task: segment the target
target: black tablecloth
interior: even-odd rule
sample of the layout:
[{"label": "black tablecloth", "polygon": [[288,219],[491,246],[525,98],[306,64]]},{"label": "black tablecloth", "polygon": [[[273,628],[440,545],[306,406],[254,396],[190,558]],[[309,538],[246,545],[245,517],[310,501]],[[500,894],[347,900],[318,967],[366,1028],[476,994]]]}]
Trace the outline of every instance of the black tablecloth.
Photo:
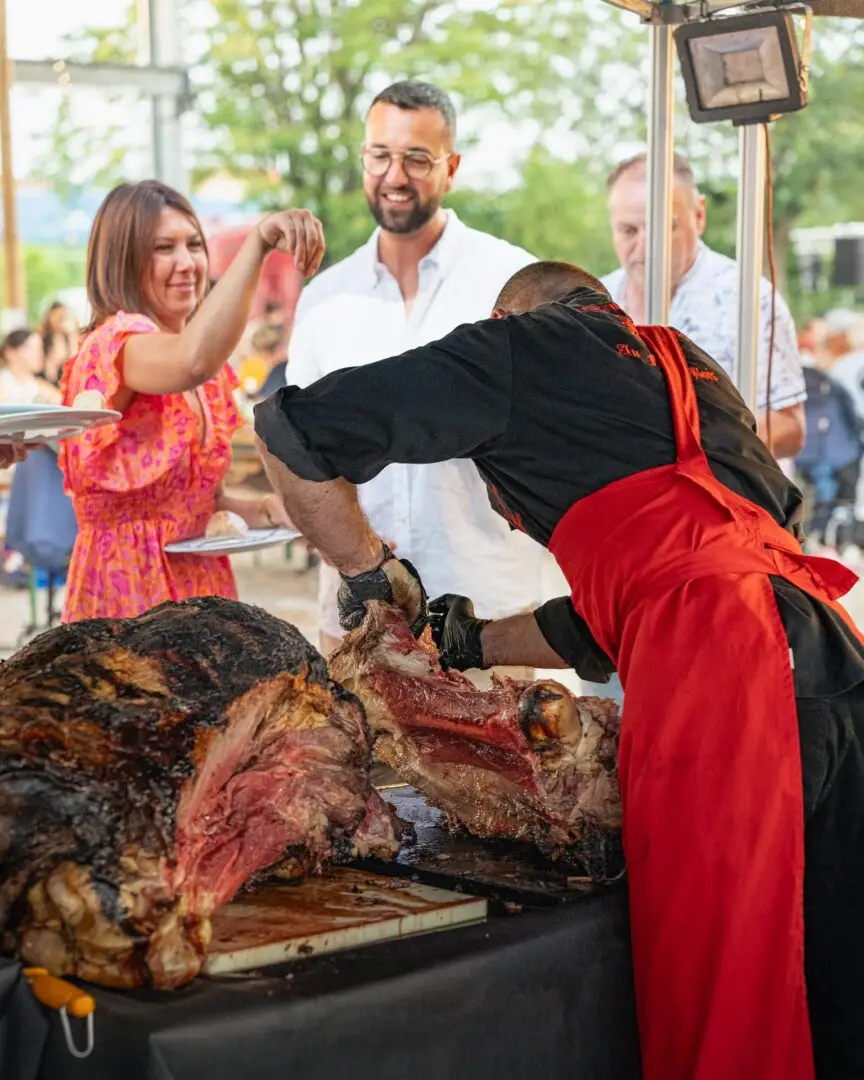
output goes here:
[{"label": "black tablecloth", "polygon": [[411,1080],[450,1080],[461,1076],[482,1080],[638,1080],[638,1052],[624,890],[615,890],[589,897],[566,908],[520,915],[483,924],[268,969],[262,977],[202,980],[175,994],[96,992],[96,1049],[88,1060],[77,1062],[68,1055],[59,1025],[52,1020],[39,1080]]}]

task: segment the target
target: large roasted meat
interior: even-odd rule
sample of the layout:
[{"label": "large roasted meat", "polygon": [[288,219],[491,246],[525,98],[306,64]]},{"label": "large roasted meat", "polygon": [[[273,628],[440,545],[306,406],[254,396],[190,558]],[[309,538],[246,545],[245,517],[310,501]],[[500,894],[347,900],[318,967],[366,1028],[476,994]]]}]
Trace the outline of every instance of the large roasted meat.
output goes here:
[{"label": "large roasted meat", "polygon": [[618,710],[615,702],[594,697],[575,698],[564,686],[550,680],[524,684],[500,679],[490,691],[479,691],[464,674],[441,669],[434,645],[428,640],[415,640],[398,608],[375,603],[361,627],[349,634],[329,662],[331,675],[360,698],[376,741],[376,755],[445,812],[450,821],[483,838],[504,838],[531,842],[553,857],[580,856],[579,848],[621,828],[621,809],[617,774]]},{"label": "large roasted meat", "polygon": [[287,861],[290,874],[315,869],[325,861],[355,852],[387,857],[397,849],[396,823],[369,783],[370,739],[359,702],[329,679],[323,659],[294,628],[258,609],[224,599],[208,598],[161,606],[133,620],[86,620],[45,633],[0,668],[0,930],[6,950],[18,947],[26,962],[107,985],[175,987],[196,975],[209,934],[208,916],[260,870]]}]

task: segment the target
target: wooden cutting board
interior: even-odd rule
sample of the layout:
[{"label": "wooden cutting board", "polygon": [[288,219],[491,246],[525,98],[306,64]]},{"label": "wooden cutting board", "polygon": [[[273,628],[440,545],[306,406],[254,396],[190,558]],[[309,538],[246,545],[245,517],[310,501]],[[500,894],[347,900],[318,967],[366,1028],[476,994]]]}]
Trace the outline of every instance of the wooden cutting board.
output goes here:
[{"label": "wooden cutting board", "polygon": [[203,971],[215,975],[263,967],[316,954],[329,953],[395,938],[484,921],[487,914],[487,900],[354,869],[340,868],[306,880],[298,885],[268,883],[247,892],[219,910],[212,919],[212,937]]}]

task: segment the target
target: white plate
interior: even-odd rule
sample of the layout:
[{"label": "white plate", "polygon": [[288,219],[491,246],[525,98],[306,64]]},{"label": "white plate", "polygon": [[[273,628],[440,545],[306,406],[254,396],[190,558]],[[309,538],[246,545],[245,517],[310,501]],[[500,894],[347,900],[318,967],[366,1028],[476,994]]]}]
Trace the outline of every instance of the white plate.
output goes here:
[{"label": "white plate", "polygon": [[17,439],[26,443],[43,442],[50,439],[60,439],[78,435],[90,428],[115,422],[123,418],[120,412],[105,409],[93,410],[72,409],[60,406],[40,407],[24,412],[17,412],[5,415],[0,410],[0,443],[8,443]]},{"label": "white plate", "polygon": [[33,403],[27,404],[0,404],[0,418],[8,416],[30,413],[40,413],[50,411],[62,410],[69,407],[59,404]]},{"label": "white plate", "polygon": [[211,556],[223,554],[227,555],[256,550],[278,544],[283,544],[298,538],[300,534],[284,527],[250,529],[247,535],[242,537],[215,537],[211,538],[199,537],[167,545],[164,550],[169,553],[179,553]]}]

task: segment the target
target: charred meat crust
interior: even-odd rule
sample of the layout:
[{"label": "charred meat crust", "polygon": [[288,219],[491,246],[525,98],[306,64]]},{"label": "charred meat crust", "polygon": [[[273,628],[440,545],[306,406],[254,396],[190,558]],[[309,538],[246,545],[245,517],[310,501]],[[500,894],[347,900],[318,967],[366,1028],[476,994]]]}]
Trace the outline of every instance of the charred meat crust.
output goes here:
[{"label": "charred meat crust", "polygon": [[211,910],[290,848],[296,873],[312,870],[350,848],[368,816],[377,826],[363,843],[391,853],[397,845],[396,823],[379,815],[368,776],[371,738],[358,700],[329,678],[324,660],[295,628],[257,608],[215,597],[159,606],[136,619],[84,621],[50,630],[0,667],[0,932],[5,949],[31,948],[30,963],[48,955],[67,973],[115,985],[177,986],[197,972]]}]

